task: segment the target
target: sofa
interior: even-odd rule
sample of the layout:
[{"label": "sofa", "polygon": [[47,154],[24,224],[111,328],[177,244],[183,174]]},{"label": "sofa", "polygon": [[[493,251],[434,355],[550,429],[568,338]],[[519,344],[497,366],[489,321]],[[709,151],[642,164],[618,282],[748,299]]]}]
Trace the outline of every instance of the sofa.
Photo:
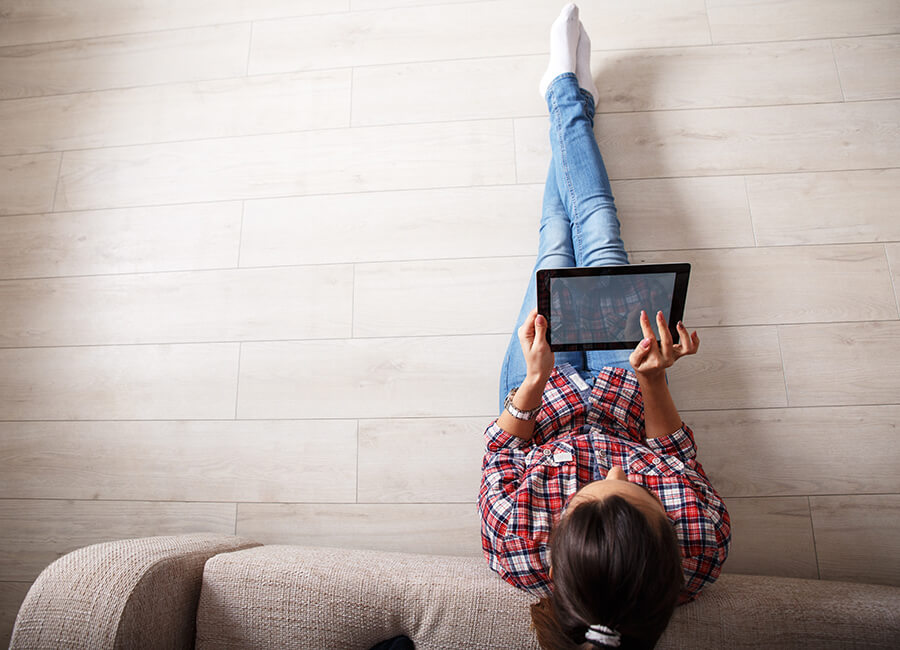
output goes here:
[{"label": "sofa", "polygon": [[[32,586],[18,612],[10,648],[123,649],[164,648],[236,649],[257,648],[367,649],[384,640],[404,633],[422,650],[445,648],[458,649],[539,648],[530,627],[529,606],[533,598],[500,580],[479,557],[453,557],[285,545],[264,545],[236,536],[193,534],[124,540],[93,545],[68,553],[47,567]],[[724,574],[694,602],[679,607],[657,648],[896,648],[900,642],[900,588],[863,584]]]}]

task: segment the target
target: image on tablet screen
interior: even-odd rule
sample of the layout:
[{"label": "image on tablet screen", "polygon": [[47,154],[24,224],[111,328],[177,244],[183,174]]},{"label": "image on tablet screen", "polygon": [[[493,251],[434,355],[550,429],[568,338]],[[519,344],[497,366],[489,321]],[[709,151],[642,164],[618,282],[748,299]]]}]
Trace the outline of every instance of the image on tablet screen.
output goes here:
[{"label": "image on tablet screen", "polygon": [[555,344],[639,341],[643,338],[639,322],[640,310],[645,310],[650,318],[652,328],[658,340],[659,334],[655,316],[658,311],[662,311],[668,323],[676,278],[676,273],[653,273],[653,274],[568,277],[554,277],[550,279],[550,318],[552,339]]}]

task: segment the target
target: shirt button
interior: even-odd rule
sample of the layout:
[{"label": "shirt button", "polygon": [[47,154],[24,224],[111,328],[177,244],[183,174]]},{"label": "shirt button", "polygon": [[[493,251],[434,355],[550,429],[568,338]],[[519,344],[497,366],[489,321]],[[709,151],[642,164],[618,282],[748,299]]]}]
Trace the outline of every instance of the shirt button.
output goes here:
[{"label": "shirt button", "polygon": [[544,449],[543,451],[543,455],[548,457],[551,456],[552,456],[552,451],[548,449]]}]

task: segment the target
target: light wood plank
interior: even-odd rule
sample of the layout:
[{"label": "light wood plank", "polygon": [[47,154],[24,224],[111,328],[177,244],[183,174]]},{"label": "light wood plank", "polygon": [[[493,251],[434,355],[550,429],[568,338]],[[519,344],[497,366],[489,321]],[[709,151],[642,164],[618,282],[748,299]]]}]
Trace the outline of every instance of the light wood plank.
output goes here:
[{"label": "light wood plank", "polygon": [[350,0],[192,0],[186,3],[169,3],[163,12],[156,3],[140,0],[55,0],[51,3],[28,0],[5,0],[4,5],[4,19],[0,26],[0,45],[7,45],[89,38],[101,36],[240,22],[285,16],[346,11]]},{"label": "light wood plank", "polygon": [[289,544],[461,556],[481,556],[481,548],[479,519],[473,496],[472,502],[463,504],[344,504],[322,505],[266,504],[238,504],[237,533],[265,544]]},{"label": "light wood plank", "polygon": [[102,38],[0,48],[0,78],[5,79],[0,91],[0,99],[20,98],[193,80],[214,79],[245,75],[247,50],[250,36],[250,24],[238,24]]},{"label": "light wood plank", "polygon": [[[675,404],[682,410],[703,409],[722,409],[787,406],[782,366],[775,326],[737,327],[699,329],[700,349],[696,355],[681,360],[668,371],[669,385]],[[688,317],[685,324],[693,331]]]},{"label": "light wood plank", "polygon": [[245,343],[242,348],[238,418],[362,418],[431,416],[450,417],[490,414],[495,411],[500,368],[509,339],[507,335],[495,335],[262,343]]},{"label": "light wood plank", "polygon": [[685,313],[694,326],[770,324],[805,322],[882,320],[897,317],[897,308],[882,244],[860,244],[856,245],[757,248],[646,253],[632,256],[632,263],[664,263],[675,259],[692,264],[691,277]]},{"label": "light wood plank", "polygon": [[[400,502],[427,503],[468,502],[476,497],[480,483],[482,458],[485,452],[483,432],[492,418],[477,417],[469,418],[389,419],[359,421],[359,469],[358,502],[363,503],[396,503]],[[439,462],[422,462],[435,454],[439,453]]]},{"label": "light wood plank", "polygon": [[[607,115],[595,122],[595,133],[610,176],[615,179],[811,171],[895,167],[900,166],[900,101],[885,100],[872,102],[648,112]],[[518,181],[537,182],[545,180],[550,151],[546,118],[515,119]]]},{"label": "light wood plank", "polygon": [[0,582],[0,646],[8,646],[11,638],[17,613],[23,602],[32,583],[30,582]]},{"label": "light wood plank", "polygon": [[39,212],[51,209],[59,171],[61,154],[56,153],[5,157],[0,158],[0,216]]},{"label": "light wood plank", "polygon": [[842,101],[841,89],[834,67],[830,43],[826,41],[808,41],[800,43],[756,43],[752,45],[734,45],[633,50],[595,55],[592,67],[600,95],[599,112],[658,110],[682,108],[727,107]]},{"label": "light wood plank", "polygon": [[342,127],[350,125],[350,70],[334,70],[309,73],[253,77],[102,91],[0,102],[0,155],[69,149],[83,149],[170,141]]},{"label": "light wood plank", "polygon": [[0,281],[0,301],[7,309],[0,314],[0,346],[10,347],[154,343],[182,343],[293,338],[334,338],[350,335],[353,288],[353,267],[346,265],[100,276]]},{"label": "light wood plank", "polygon": [[844,95],[848,101],[857,100],[895,98],[900,96],[900,35],[892,35],[862,38],[834,40],[834,54],[839,73]]},{"label": "light wood plank", "polygon": [[439,5],[459,3],[477,4],[477,0],[350,0],[350,11],[364,11],[368,10],[431,5]]},{"label": "light wood plank", "polygon": [[723,571],[730,573],[780,576],[797,578],[818,579],[818,574],[809,507],[807,497],[784,497],[780,498],[750,498],[728,499],[726,504],[732,523],[732,543]]},{"label": "light wood plank", "polygon": [[826,496],[810,497],[819,567],[822,579],[850,581],[900,586],[900,498],[899,494],[890,495]]},{"label": "light wood plank", "polygon": [[459,123],[344,129],[69,152],[63,162],[55,210],[63,210],[268,197],[301,194],[324,194],[360,191],[513,183],[514,179],[513,128],[509,121],[475,121]]},{"label": "light wood plank", "polygon": [[892,279],[896,302],[898,309],[898,313],[900,313],[900,243],[885,244],[885,249],[892,275]]},{"label": "light wood plank", "polygon": [[66,553],[91,544],[130,538],[205,532],[232,535],[235,527],[235,505],[228,503],[183,503],[104,501],[49,501],[2,499],[0,503],[0,576],[3,580],[22,581],[34,580],[46,566]]},{"label": "light wood plank", "polygon": [[220,268],[237,267],[242,207],[240,202],[219,203],[19,216],[0,218],[0,279]]},{"label": "light wood plank", "polygon": [[0,349],[0,420],[159,419],[221,419],[234,417],[239,344],[197,344],[183,345],[8,349]]},{"label": "light wood plank", "polygon": [[790,406],[878,404],[896,404],[900,389],[900,356],[897,352],[897,344],[900,339],[900,321],[884,322],[779,326],[779,334]]},{"label": "light wood plank", "polygon": [[535,256],[522,257],[366,264],[356,265],[353,299],[353,336],[360,337],[442,335],[461,334],[498,334],[511,332],[534,267]]},{"label": "light wood plank", "polygon": [[740,247],[754,246],[754,240],[743,177],[723,177],[630,180],[611,182],[621,226],[621,235],[628,251],[655,251],[697,248]]},{"label": "light wood plank", "polygon": [[5,498],[52,499],[107,499],[171,501],[240,501],[355,502],[356,493],[357,422],[352,420],[306,421],[199,422],[181,421],[141,422],[79,422],[0,423],[0,458],[17,459],[0,473],[0,491]]},{"label": "light wood plank", "polygon": [[[241,250],[241,266],[387,261],[535,255],[538,247],[538,233],[544,184],[367,193],[254,200],[245,203]],[[752,246],[754,242],[743,177],[709,177],[612,182],[626,247],[632,251]],[[422,205],[428,205],[428,219],[421,219]]]},{"label": "light wood plank", "polygon": [[[241,266],[359,262],[476,257],[499,255],[536,255],[543,185],[508,185],[493,187],[473,187],[313,196],[246,201],[241,244]],[[423,218],[423,206],[427,206],[427,218]]]},{"label": "light wood plank", "polygon": [[[664,48],[615,52],[593,52],[591,65],[600,96],[597,108],[599,113],[628,111],[843,101],[829,40],[813,42],[704,47]],[[546,55],[461,60],[360,67],[354,70],[353,124],[363,125],[546,115],[548,107],[535,88],[548,63]]]},{"label": "light wood plank", "polygon": [[539,55],[424,62],[358,67],[353,70],[353,126],[475,119],[505,118],[547,114],[547,105],[539,95],[537,84],[547,66],[547,54]]},{"label": "light wood plank", "polygon": [[880,406],[771,409],[681,412],[685,422],[693,429],[698,450],[698,457],[716,489],[725,497],[774,496],[792,496],[840,493],[877,493],[900,492],[900,446],[895,444],[900,413],[900,405]]},{"label": "light wood plank", "polygon": [[842,0],[770,0],[763,2],[752,0],[708,0],[707,7],[713,42],[764,41],[852,36],[889,33],[900,31],[900,6],[893,0],[855,0],[849,3]]},{"label": "light wood plank", "polygon": [[[525,4],[511,0],[479,3],[477,24],[492,27],[473,29],[473,8],[467,4],[411,7],[255,22],[250,61],[250,74],[321,68],[545,53],[549,52],[549,27],[559,12],[559,2],[542,0]],[[603,43],[605,48],[705,44],[710,42],[703,0],[674,0],[664,3],[648,0],[638,0],[634,2],[609,4],[601,11],[583,12],[582,19],[593,43]]]},{"label": "light wood plank", "polygon": [[896,207],[900,202],[900,169],[874,169],[870,170],[778,175],[747,176],[747,187],[755,231],[759,246],[777,245],[843,243],[900,240],[900,222],[897,218]]}]

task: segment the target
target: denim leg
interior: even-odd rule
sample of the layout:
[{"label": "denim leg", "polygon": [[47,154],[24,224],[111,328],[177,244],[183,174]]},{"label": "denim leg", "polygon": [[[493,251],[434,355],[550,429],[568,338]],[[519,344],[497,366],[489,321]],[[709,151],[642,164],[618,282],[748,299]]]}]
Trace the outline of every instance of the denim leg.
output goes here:
[{"label": "denim leg", "polygon": [[[550,115],[550,137],[552,153],[552,168],[555,172],[559,195],[571,220],[572,238],[576,266],[587,267],[592,266],[628,264],[628,257],[620,233],[620,226],[607,172],[593,132],[594,105],[593,98],[588,92],[579,88],[576,76],[572,73],[566,73],[553,80],[548,89],[546,97]],[[610,366],[632,369],[628,360],[631,350],[601,350],[586,352],[586,364],[592,378],[603,367]]]},{"label": "denim leg", "polygon": [[[576,265],[572,241],[570,220],[558,192],[554,167],[551,162],[544,193],[537,259],[525,295],[507,350],[500,375],[499,410],[502,410],[505,398],[511,388],[519,386],[526,376],[526,366],[518,336],[518,331],[528,315],[537,305],[536,294],[536,273],[538,269],[572,267]],[[585,367],[585,355],[581,352],[555,352],[555,360],[557,364],[568,362],[581,372]]]}]

